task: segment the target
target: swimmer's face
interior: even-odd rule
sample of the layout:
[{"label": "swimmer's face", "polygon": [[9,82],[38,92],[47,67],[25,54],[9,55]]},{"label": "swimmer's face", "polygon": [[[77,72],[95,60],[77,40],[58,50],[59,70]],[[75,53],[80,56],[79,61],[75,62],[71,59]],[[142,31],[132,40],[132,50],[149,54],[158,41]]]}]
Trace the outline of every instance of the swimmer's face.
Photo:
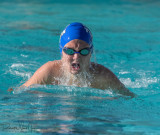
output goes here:
[{"label": "swimmer's face", "polygon": [[[77,74],[84,71],[88,71],[89,70],[90,62],[91,53],[90,53],[86,56],[84,56],[78,53],[72,54],[74,55],[69,55],[65,53],[62,50],[62,60],[64,64],[66,71],[67,71],[73,74]],[[73,40],[69,42],[65,45],[65,47],[73,49],[78,52],[79,51],[85,48],[89,48],[89,46],[85,41],[77,39],[76,39],[74,40]]]}]

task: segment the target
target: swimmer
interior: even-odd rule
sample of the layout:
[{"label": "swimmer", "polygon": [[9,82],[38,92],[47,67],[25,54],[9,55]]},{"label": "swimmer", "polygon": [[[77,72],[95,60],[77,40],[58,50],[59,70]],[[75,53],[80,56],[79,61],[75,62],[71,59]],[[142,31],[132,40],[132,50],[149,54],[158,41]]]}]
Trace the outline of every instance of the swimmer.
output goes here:
[{"label": "swimmer", "polygon": [[45,84],[52,85],[73,85],[79,87],[88,87],[105,90],[110,89],[117,93],[118,93],[122,95],[134,97],[135,95],[124,86],[112,71],[102,65],[95,63],[94,63],[90,61],[91,57],[94,47],[92,43],[92,35],[90,31],[87,27],[80,23],[75,22],[68,25],[61,34],[60,39],[60,48],[61,58],[60,60],[50,61],[45,64],[39,68],[29,80],[23,84],[23,86],[28,87],[34,84],[38,84],[45,85]]}]

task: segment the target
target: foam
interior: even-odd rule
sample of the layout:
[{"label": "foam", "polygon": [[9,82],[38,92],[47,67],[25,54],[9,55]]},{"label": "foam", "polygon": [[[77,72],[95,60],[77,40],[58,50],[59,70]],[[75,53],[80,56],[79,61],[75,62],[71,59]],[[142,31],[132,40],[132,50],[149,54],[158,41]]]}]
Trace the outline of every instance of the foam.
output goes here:
[{"label": "foam", "polygon": [[143,77],[141,78],[135,79],[135,81],[132,81],[131,78],[120,78],[120,82],[121,80],[122,84],[123,82],[126,87],[135,88],[146,88],[150,85],[154,83],[158,83],[159,81],[160,80],[156,77],[150,78],[152,77]]},{"label": "foam", "polygon": [[21,54],[22,57],[27,58],[29,56],[27,55]]},{"label": "foam", "polygon": [[11,68],[18,68],[16,67],[20,68],[18,67],[24,67],[26,65],[19,63],[14,63],[16,64],[13,64],[12,63]]},{"label": "foam", "polygon": [[125,71],[120,71],[119,74],[123,74],[121,75],[125,74],[129,74],[131,72]]},{"label": "foam", "polygon": [[9,69],[9,72],[14,75],[23,77],[27,77],[29,79],[31,77],[31,73],[29,72],[24,72],[24,67],[25,69],[26,65],[21,63],[15,63],[11,65]]}]

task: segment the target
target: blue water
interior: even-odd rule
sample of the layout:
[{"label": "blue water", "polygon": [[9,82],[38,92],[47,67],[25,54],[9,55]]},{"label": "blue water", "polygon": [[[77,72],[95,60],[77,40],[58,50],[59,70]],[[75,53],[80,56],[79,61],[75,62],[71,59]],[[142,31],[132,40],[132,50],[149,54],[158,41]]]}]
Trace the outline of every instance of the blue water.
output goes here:
[{"label": "blue water", "polygon": [[[160,61],[159,57],[160,51],[160,2],[157,0],[144,0],[140,1],[136,0],[102,0],[96,1],[84,0],[80,2],[74,1],[55,0],[27,1],[19,0],[11,1],[8,0],[0,2],[0,68],[0,87],[0,135],[17,134],[87,134],[130,135],[148,135],[152,134],[156,135],[160,134],[160,94],[159,90],[160,78]],[[129,89],[139,96],[132,99],[121,98],[113,100],[106,99],[106,97],[116,97],[111,91],[88,88],[79,88],[71,86],[37,86],[33,88],[23,90],[20,93],[16,91],[24,82],[28,80],[39,67],[48,61],[56,60],[61,58],[58,45],[59,39],[59,35],[66,25],[76,21],[81,22],[88,26],[91,30],[94,38],[95,54],[92,59],[94,62],[96,56],[96,61],[112,70],[125,85]],[[7,92],[9,86],[15,89],[14,94]]]}]

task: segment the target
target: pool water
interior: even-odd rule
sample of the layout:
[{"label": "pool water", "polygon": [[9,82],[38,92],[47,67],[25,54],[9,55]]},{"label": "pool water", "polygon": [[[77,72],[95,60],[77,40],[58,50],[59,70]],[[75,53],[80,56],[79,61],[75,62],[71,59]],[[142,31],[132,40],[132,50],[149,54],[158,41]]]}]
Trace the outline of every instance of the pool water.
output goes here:
[{"label": "pool water", "polygon": [[[96,1],[84,0],[80,2],[76,1],[61,1],[42,0],[40,1],[32,0],[27,1],[19,0],[13,2],[7,1],[0,1],[0,18],[1,22],[0,29],[0,64],[1,68],[0,73],[0,92],[0,134],[4,135],[15,134],[39,134],[89,134],[128,135],[148,135],[152,134],[156,135],[160,134],[160,94],[159,90],[160,78],[160,61],[159,57],[160,51],[160,2],[157,0],[144,0],[140,1],[136,0],[102,0]],[[107,67],[114,72],[117,76],[126,86],[131,91],[138,95],[136,98],[130,99],[123,97],[113,100],[108,99],[105,97],[117,97],[109,90],[102,90],[84,87],[80,88],[73,86],[56,86],[48,85],[42,86],[38,85],[33,88],[24,89],[19,92],[18,87],[28,80],[39,67],[48,61],[57,60],[61,58],[59,51],[59,36],[64,27],[72,22],[82,22],[91,29],[94,39],[93,38],[95,54],[91,60],[95,61],[95,56],[97,62]],[[6,92],[10,86],[15,89],[14,93]]]}]

